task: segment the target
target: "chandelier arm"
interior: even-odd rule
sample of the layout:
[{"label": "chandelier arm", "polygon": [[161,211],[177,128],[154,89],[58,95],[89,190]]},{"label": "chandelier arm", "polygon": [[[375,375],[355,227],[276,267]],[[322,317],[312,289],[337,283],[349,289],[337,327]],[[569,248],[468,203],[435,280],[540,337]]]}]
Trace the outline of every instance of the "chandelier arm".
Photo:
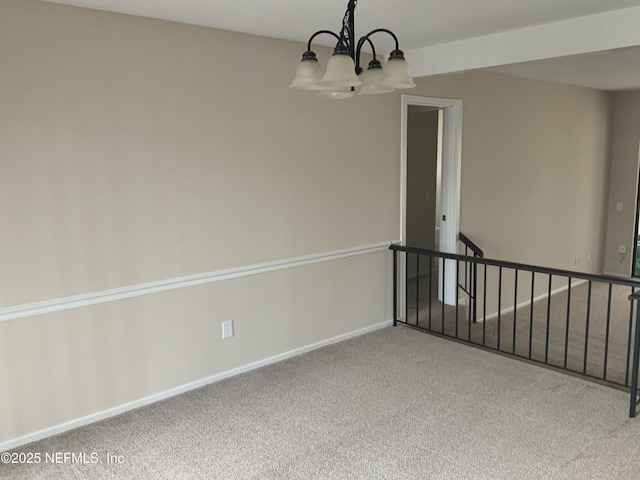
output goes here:
[{"label": "chandelier arm", "polygon": [[337,39],[339,43],[340,42],[342,41],[340,36],[337,34],[331,31],[327,30],[321,30],[316,32],[309,38],[307,50],[310,51],[312,42],[316,36],[320,35],[321,34],[327,34],[331,35]]},{"label": "chandelier arm", "polygon": [[356,72],[358,75],[362,73],[363,69],[360,64],[361,49],[365,42],[368,42],[371,47],[373,56],[373,60],[376,60],[376,52],[375,47],[373,43],[368,36],[364,36],[359,39],[356,52],[355,65],[356,63]]},{"label": "chandelier arm", "polygon": [[395,43],[395,50],[399,50],[399,44],[397,36],[391,31],[387,29],[383,28],[379,28],[373,30],[363,37],[369,39],[370,36],[376,33],[382,32],[388,34],[394,39]]}]

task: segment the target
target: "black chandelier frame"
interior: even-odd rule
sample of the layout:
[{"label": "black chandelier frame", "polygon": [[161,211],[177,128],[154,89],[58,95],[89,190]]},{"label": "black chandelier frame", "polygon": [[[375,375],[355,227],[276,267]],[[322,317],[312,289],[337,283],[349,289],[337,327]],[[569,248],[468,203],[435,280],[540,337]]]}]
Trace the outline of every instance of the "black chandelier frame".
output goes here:
[{"label": "black chandelier frame", "polygon": [[373,58],[369,63],[368,68],[382,68],[380,61],[376,57],[376,52],[374,44],[370,37],[377,33],[385,33],[391,36],[395,43],[395,49],[390,52],[389,59],[396,58],[404,59],[404,52],[399,49],[399,44],[397,36],[390,29],[380,28],[374,29],[362,37],[355,44],[355,9],[359,0],[349,0],[348,6],[343,19],[342,26],[339,35],[332,31],[328,30],[320,30],[314,33],[309,39],[307,47],[307,51],[303,54],[302,60],[317,60],[317,56],[311,49],[311,45],[314,39],[319,35],[324,34],[328,34],[336,38],[338,42],[334,50],[334,54],[347,54],[354,60],[355,66],[355,74],[360,75],[364,71],[360,64],[361,51],[364,44],[368,43],[372,50]]}]

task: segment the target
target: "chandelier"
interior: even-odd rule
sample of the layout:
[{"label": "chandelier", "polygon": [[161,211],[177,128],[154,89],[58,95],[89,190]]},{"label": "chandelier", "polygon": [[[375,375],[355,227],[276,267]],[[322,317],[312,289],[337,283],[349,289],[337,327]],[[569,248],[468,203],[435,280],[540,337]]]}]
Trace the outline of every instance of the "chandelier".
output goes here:
[{"label": "chandelier", "polygon": [[[380,28],[373,30],[355,42],[355,22],[354,13],[358,0],[349,0],[342,26],[339,34],[326,30],[317,31],[310,37],[307,47],[297,68],[295,76],[289,88],[303,90],[318,91],[319,96],[331,99],[342,99],[351,97],[355,94],[365,95],[389,93],[396,89],[411,88],[416,86],[409,74],[409,67],[399,46],[397,36],[388,29]],[[311,43],[319,34],[329,34],[336,38],[337,44],[324,74],[315,54],[311,49]],[[395,42],[395,49],[390,53],[389,58],[384,67],[376,57],[376,49],[370,37],[377,33],[385,33],[391,36]],[[361,50],[365,43],[371,47],[373,58],[369,63],[366,73],[360,65]]]}]

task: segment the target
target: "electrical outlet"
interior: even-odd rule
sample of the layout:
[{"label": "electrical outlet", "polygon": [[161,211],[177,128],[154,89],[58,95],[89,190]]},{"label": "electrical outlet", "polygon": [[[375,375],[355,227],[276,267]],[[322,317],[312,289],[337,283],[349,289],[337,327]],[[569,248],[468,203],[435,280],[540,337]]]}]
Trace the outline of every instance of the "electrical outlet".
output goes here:
[{"label": "electrical outlet", "polygon": [[234,336],[233,327],[233,322],[234,321],[230,320],[222,323],[222,338],[225,339],[230,338]]}]

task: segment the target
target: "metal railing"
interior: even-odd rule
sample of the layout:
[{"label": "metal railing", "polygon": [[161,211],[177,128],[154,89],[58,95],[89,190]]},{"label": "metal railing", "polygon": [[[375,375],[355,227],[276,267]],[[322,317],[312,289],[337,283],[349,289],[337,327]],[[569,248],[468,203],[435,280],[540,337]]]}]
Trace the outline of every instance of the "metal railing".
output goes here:
[{"label": "metal railing", "polygon": [[[633,330],[637,323],[638,308],[636,300],[640,300],[640,281],[489,259],[478,256],[452,254],[393,244],[393,295],[394,325],[402,324],[508,355],[630,390],[631,394],[631,416],[635,416],[635,408],[640,402],[637,397],[638,364],[640,360],[640,329]],[[407,273],[410,262],[416,262],[418,273],[420,262],[440,267],[425,280],[410,278]],[[456,277],[455,295],[445,295],[446,277],[453,273]],[[470,273],[473,283],[472,288],[467,288],[459,281],[462,275],[466,276]],[[400,300],[404,300],[404,308],[400,309]],[[398,267],[404,264],[403,273]]]},{"label": "metal railing", "polygon": [[[458,283],[458,287],[466,294],[469,300],[469,306],[468,310],[469,320],[475,323],[477,318],[477,264],[470,265],[466,262],[464,265],[464,276],[463,274],[464,283]],[[479,247],[465,235],[463,233],[459,233],[458,237],[464,248],[464,255],[469,256],[470,251],[475,258],[484,258],[484,251]]]},{"label": "metal railing", "polygon": [[[634,340],[634,351],[632,363],[632,368],[630,392],[630,411],[629,416],[633,418],[636,416],[636,409],[640,402],[637,395],[638,385],[638,374],[640,358],[640,309],[636,307],[636,316]],[[640,291],[630,294],[629,299],[632,305],[640,299]]]}]

